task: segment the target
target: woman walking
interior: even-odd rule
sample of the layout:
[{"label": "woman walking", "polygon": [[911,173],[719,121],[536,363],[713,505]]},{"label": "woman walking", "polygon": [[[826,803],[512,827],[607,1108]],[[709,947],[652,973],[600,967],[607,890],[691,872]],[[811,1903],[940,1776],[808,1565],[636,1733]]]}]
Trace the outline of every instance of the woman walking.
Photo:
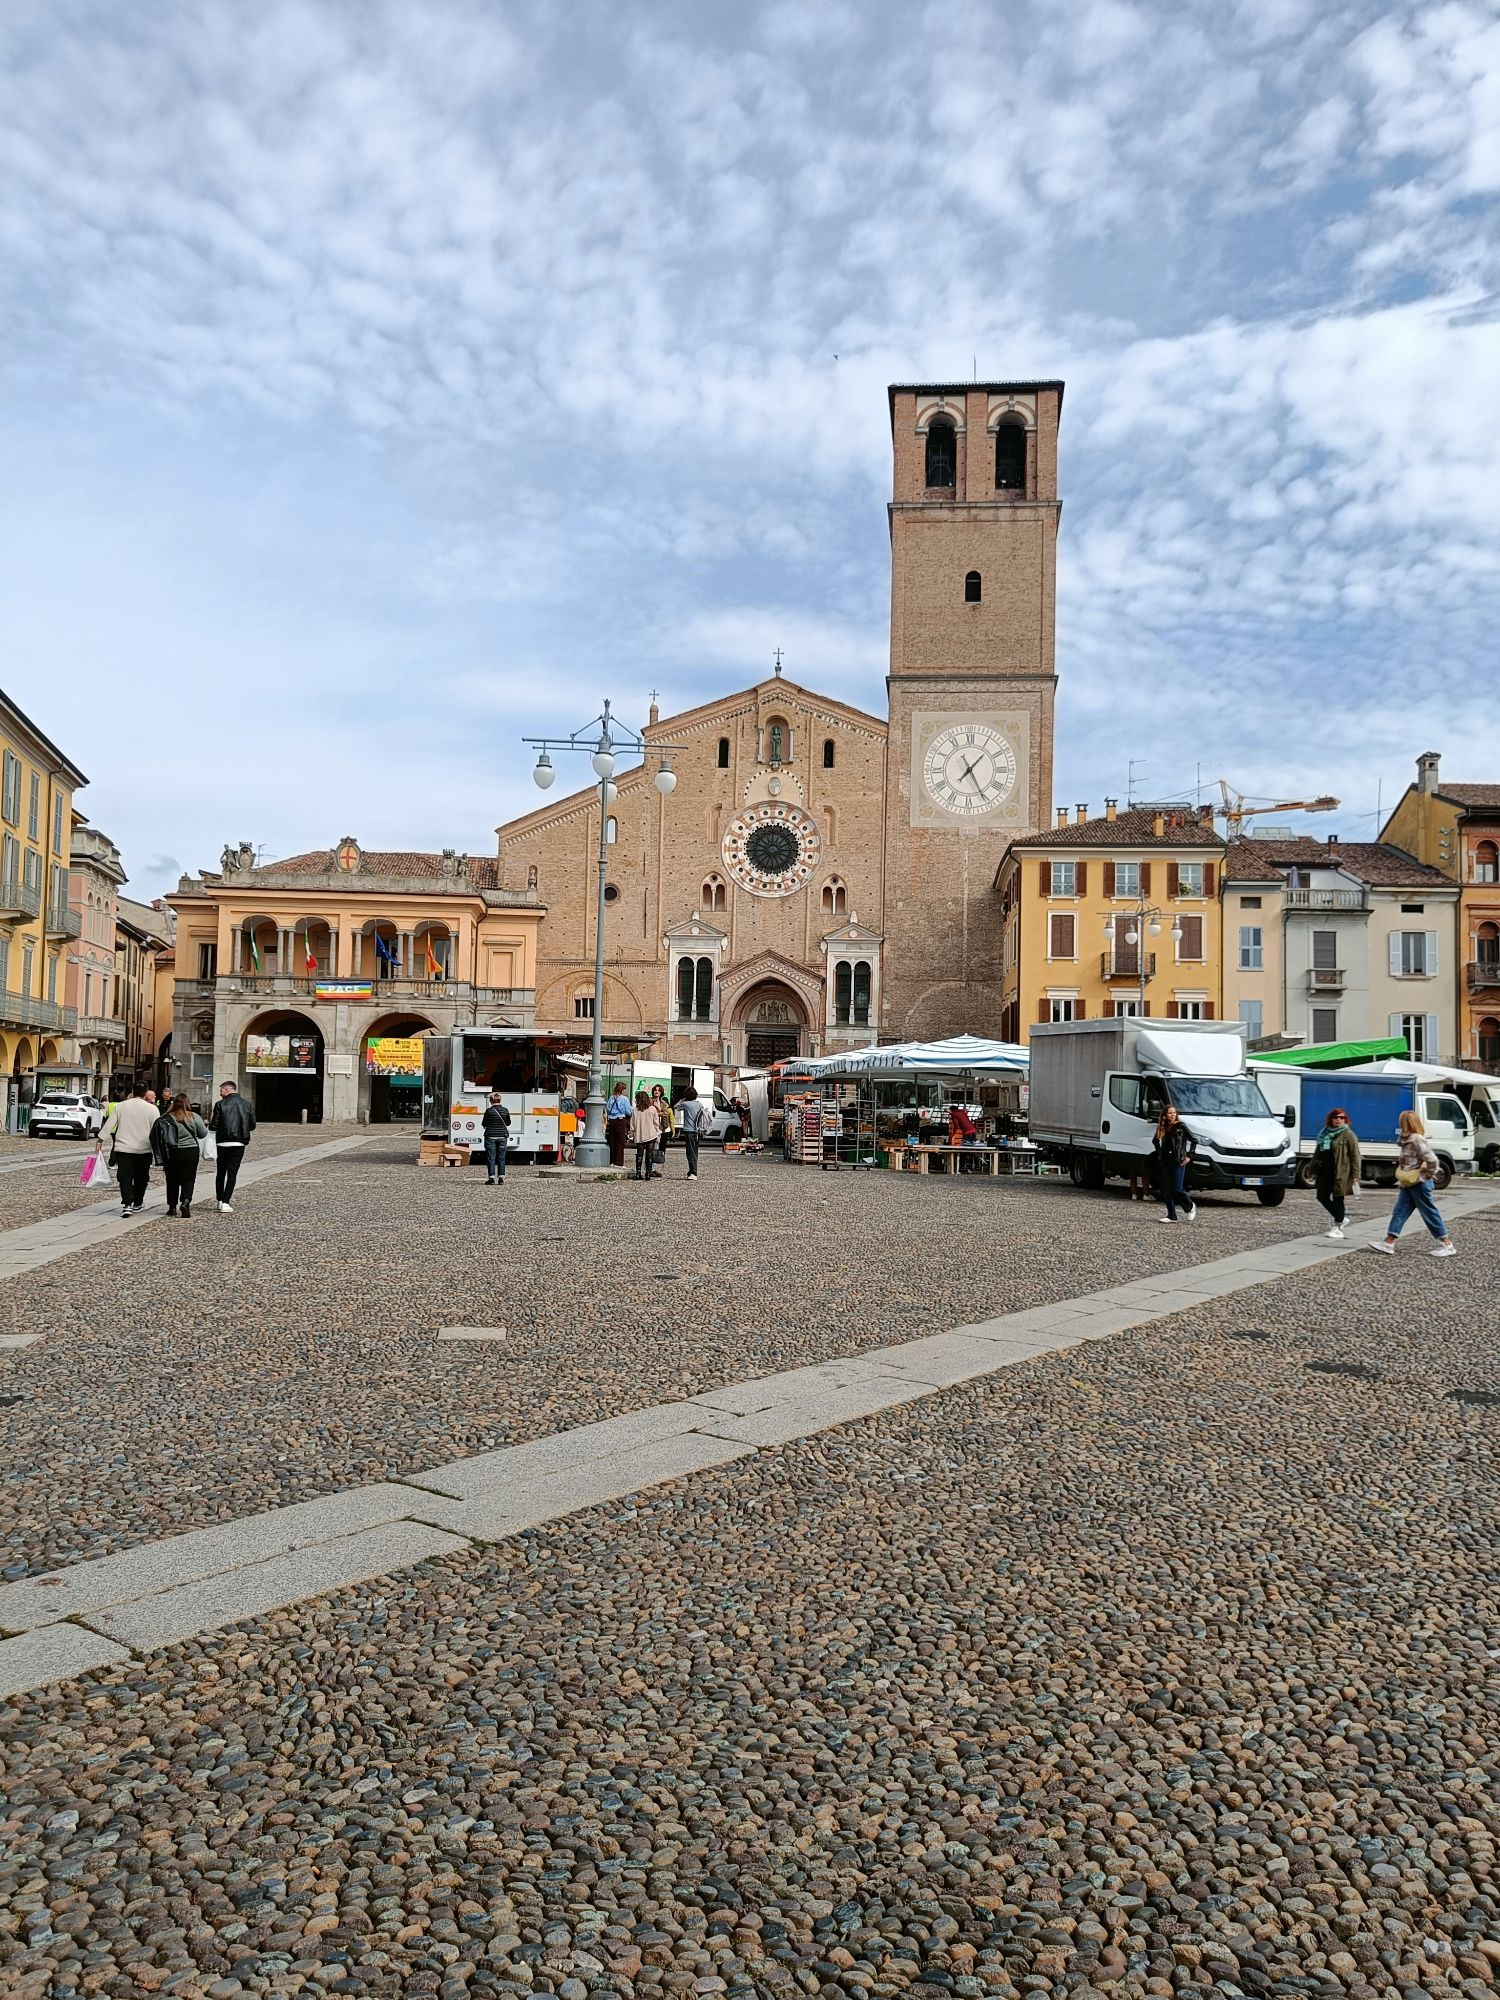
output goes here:
[{"label": "woman walking", "polygon": [[1314,1165],[1316,1199],[1330,1216],[1331,1226],[1325,1233],[1331,1240],[1343,1240],[1347,1197],[1361,1176],[1361,1156],[1358,1141],[1351,1128],[1347,1112],[1340,1106],[1330,1110],[1316,1142]]},{"label": "woman walking", "polygon": [[1372,1239],[1366,1246],[1376,1253],[1394,1255],[1397,1240],[1414,1210],[1419,1214],[1437,1244],[1430,1254],[1436,1257],[1452,1257],[1456,1252],[1434,1198],[1432,1183],[1439,1166],[1438,1157],[1427,1138],[1421,1118],[1414,1111],[1403,1111],[1399,1118],[1401,1144],[1397,1170],[1397,1196],[1385,1239]]},{"label": "woman walking", "polygon": [[635,1177],[639,1180],[649,1180],[656,1175],[655,1156],[660,1137],[660,1119],[648,1093],[643,1089],[637,1092],[634,1109],[630,1121],[630,1137],[635,1149]]},{"label": "woman walking", "polygon": [[658,1117],[660,1132],[656,1157],[657,1171],[663,1170],[666,1163],[668,1145],[675,1132],[675,1119],[671,1105],[662,1086],[656,1085],[652,1093],[652,1103]]},{"label": "woman walking", "polygon": [[1164,1109],[1156,1130],[1155,1141],[1159,1162],[1161,1191],[1165,1200],[1166,1214],[1157,1219],[1164,1223],[1177,1223],[1179,1204],[1183,1210],[1183,1221],[1196,1220],[1196,1205],[1187,1187],[1188,1168],[1197,1147],[1189,1130],[1182,1122],[1176,1106],[1169,1103]]},{"label": "woman walking", "polygon": [[207,1137],[208,1127],[193,1110],[185,1093],[172,1098],[153,1129],[152,1150],[165,1176],[168,1216],[189,1219],[203,1140]]}]

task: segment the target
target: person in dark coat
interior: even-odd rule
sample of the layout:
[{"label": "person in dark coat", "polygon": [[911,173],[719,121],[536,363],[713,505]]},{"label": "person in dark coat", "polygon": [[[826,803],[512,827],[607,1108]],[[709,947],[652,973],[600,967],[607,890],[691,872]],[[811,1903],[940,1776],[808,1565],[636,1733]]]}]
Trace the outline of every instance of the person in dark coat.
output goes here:
[{"label": "person in dark coat", "polygon": [[1332,1240],[1343,1240],[1347,1196],[1359,1182],[1362,1164],[1359,1143],[1351,1128],[1347,1112],[1342,1107],[1333,1107],[1317,1139],[1314,1155],[1314,1182],[1317,1201],[1329,1214],[1332,1226],[1325,1232]]}]

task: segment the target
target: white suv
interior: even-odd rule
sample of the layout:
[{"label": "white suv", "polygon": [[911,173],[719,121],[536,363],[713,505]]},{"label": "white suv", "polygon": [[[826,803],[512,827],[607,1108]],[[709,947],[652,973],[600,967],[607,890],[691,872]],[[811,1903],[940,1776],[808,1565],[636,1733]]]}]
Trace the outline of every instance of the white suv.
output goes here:
[{"label": "white suv", "polygon": [[104,1122],[104,1107],[97,1099],[76,1093],[48,1092],[35,1101],[27,1128],[30,1135],[38,1137],[55,1135],[64,1137],[85,1138],[100,1132]]}]

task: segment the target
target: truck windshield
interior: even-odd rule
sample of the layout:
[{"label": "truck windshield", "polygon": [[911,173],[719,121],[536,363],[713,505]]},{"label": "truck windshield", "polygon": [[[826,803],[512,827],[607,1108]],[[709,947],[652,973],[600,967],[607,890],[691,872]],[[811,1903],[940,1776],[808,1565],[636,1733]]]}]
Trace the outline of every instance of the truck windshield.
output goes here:
[{"label": "truck windshield", "polygon": [[1269,1118],[1273,1115],[1258,1085],[1245,1077],[1221,1078],[1174,1077],[1167,1080],[1167,1089],[1171,1100],[1183,1114],[1196,1113],[1203,1116]]}]

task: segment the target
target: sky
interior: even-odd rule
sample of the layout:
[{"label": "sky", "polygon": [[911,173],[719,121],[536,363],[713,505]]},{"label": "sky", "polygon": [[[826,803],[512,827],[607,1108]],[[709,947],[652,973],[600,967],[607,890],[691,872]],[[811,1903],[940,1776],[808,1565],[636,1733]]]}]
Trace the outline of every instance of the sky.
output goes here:
[{"label": "sky", "polygon": [[648,0],[614,9],[554,0],[162,0],[7,0],[0,28],[0,683],[91,776],[81,806],[121,846],[134,895],[157,895],[243,837],[272,857],[335,843],[493,852],[495,823],[539,802],[522,736],[582,726],[606,697],[637,722],[656,688],[665,714],[761,679],[780,645],[790,678],[882,714],[888,638],[889,381],[1063,377],[1056,801],[1193,796],[1223,776],[1254,799],[1337,794],[1340,812],[1291,824],[1369,839],[1428,748],[1451,780],[1500,778],[1500,335],[1500,9],[1468,0],[1097,0],[979,5],[963,0]]}]

